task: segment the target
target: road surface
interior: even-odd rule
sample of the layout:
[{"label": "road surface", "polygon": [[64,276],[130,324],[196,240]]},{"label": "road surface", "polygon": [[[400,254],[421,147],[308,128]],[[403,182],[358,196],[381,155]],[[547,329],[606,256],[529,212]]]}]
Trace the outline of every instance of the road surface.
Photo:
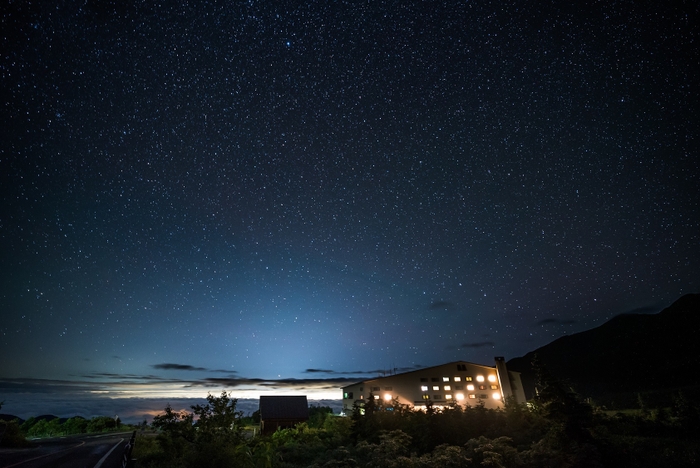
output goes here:
[{"label": "road surface", "polygon": [[124,433],[96,434],[86,434],[56,438],[37,440],[33,441],[33,447],[24,449],[0,449],[0,468],[37,468],[41,467],[62,468],[121,468],[124,449],[131,436],[131,432]]}]

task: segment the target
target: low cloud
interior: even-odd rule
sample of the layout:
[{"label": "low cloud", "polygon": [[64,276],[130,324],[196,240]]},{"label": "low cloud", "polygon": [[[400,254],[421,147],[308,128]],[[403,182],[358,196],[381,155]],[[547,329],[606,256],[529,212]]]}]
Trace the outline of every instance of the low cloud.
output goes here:
[{"label": "low cloud", "polygon": [[190,365],[170,363],[164,363],[152,365],[153,368],[161,370],[172,370],[193,371],[207,371],[208,369],[200,367],[195,367]]},{"label": "low cloud", "polygon": [[624,312],[624,315],[636,314],[640,314],[647,315],[657,313],[661,310],[661,306],[648,306],[644,307],[641,307],[629,310],[629,311]]},{"label": "low cloud", "polygon": [[450,308],[453,304],[453,303],[446,301],[437,301],[432,303],[431,303],[429,307],[430,310],[444,310]]},{"label": "low cloud", "polygon": [[460,349],[477,348],[488,347],[492,347],[496,344],[492,341],[482,341],[484,342],[479,342],[463,343],[460,347]]},{"label": "low cloud", "polygon": [[339,371],[324,369],[316,369],[312,368],[304,370],[304,373],[313,374],[323,374],[330,375],[349,376],[353,375],[360,376],[365,376],[388,375],[394,373],[411,371],[423,368],[423,366],[417,365],[410,367],[405,367],[389,369],[360,370],[350,371]]},{"label": "low cloud", "polygon": [[569,325],[577,323],[577,321],[576,320],[568,319],[560,319],[551,318],[547,319],[544,319],[540,321],[537,322],[537,325],[553,325],[557,326],[562,325]]}]

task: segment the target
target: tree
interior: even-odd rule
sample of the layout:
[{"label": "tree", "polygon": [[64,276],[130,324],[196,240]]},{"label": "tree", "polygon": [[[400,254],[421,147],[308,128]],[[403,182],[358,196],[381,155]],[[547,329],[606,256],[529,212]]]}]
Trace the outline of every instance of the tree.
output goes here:
[{"label": "tree", "polygon": [[237,399],[230,398],[227,392],[223,391],[220,397],[215,397],[210,394],[207,397],[207,404],[191,406],[197,419],[196,426],[198,435],[205,435],[215,437],[222,437],[239,441],[242,439],[242,426],[239,421],[242,417],[242,412],[236,410]]}]

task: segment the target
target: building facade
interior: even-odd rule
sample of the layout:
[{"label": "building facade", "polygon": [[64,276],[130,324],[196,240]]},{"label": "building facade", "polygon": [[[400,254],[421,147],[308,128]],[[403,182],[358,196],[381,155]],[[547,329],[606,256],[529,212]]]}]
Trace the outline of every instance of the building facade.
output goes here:
[{"label": "building facade", "polygon": [[424,409],[429,403],[438,408],[454,404],[475,406],[482,403],[486,408],[502,408],[506,399],[521,403],[525,402],[525,395],[519,373],[508,371],[503,357],[495,357],[495,366],[486,366],[463,361],[459,361],[413,371],[362,381],[343,387],[343,411],[346,415],[351,413],[355,404],[363,405],[371,397],[389,404],[396,398],[398,403]]}]

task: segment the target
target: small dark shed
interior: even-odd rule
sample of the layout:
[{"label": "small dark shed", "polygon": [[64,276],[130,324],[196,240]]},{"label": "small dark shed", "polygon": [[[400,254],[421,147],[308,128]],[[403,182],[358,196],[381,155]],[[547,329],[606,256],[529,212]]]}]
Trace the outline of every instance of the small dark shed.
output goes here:
[{"label": "small dark shed", "polygon": [[259,405],[260,413],[260,429],[262,434],[272,434],[278,429],[292,428],[297,424],[308,421],[309,417],[309,412],[307,398],[306,396],[261,396]]}]

